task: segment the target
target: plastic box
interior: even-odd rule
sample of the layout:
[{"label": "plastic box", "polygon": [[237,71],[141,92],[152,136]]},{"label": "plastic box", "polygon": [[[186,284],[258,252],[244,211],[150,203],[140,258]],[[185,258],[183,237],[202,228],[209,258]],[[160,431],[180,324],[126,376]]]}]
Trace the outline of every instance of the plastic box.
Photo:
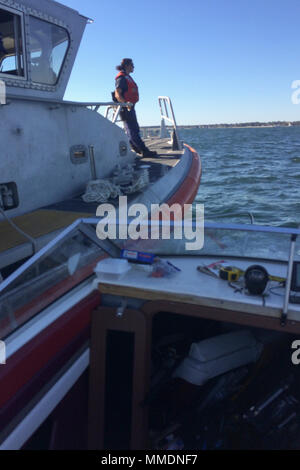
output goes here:
[{"label": "plastic box", "polygon": [[116,280],[122,278],[131,268],[131,267],[127,260],[121,259],[110,258],[106,258],[98,263],[94,271],[96,274],[98,279],[109,280]]}]

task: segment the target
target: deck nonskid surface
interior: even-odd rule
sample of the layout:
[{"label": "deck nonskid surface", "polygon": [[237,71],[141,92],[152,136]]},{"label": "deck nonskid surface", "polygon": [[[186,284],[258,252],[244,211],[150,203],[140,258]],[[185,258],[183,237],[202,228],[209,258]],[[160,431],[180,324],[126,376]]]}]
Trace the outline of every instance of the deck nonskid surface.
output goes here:
[{"label": "deck nonskid surface", "polygon": [[[78,213],[67,211],[62,212],[53,210],[39,210],[28,214],[14,218],[14,223],[27,234],[35,239],[64,228],[73,223],[76,219],[90,216],[91,215],[85,212]],[[0,253],[28,242],[28,240],[24,237],[6,221],[0,222]]]},{"label": "deck nonskid surface", "polygon": [[158,156],[154,158],[143,158],[142,161],[149,163],[159,163],[160,165],[164,165],[174,167],[179,161],[183,153],[182,151],[177,151],[172,149],[172,145],[168,139],[150,138],[152,139],[146,139],[144,140],[147,147],[151,150],[157,152]]}]

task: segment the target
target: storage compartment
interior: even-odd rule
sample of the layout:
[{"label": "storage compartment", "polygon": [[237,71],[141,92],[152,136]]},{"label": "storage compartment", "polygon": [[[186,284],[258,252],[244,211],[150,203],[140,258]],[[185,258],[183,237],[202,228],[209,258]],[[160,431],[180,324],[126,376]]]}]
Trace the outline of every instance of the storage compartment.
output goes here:
[{"label": "storage compartment", "polygon": [[289,334],[258,329],[170,314],[161,313],[154,318],[153,329],[151,386],[146,401],[149,411],[149,442],[152,449],[174,450],[235,449],[300,449],[300,370],[292,362],[293,350],[291,346],[295,338]]},{"label": "storage compartment", "polygon": [[92,342],[97,351],[91,358],[92,396],[90,412],[92,422],[90,448],[109,449],[193,450],[216,449],[300,449],[300,370],[292,363],[296,353],[291,346],[296,338],[291,334],[205,319],[194,316],[161,312],[151,318],[138,310],[125,310],[124,316],[117,318],[112,307],[104,307],[95,312]]}]

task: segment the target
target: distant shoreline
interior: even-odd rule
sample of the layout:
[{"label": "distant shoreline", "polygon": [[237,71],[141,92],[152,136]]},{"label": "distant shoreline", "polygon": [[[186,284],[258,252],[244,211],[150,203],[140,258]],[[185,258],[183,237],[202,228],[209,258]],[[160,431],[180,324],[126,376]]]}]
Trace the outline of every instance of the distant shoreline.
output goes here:
[{"label": "distant shoreline", "polygon": [[[219,128],[255,128],[262,127],[260,128],[283,127],[291,127],[300,126],[300,121],[279,121],[275,122],[267,122],[263,123],[259,122],[237,123],[231,124],[210,124],[188,125],[178,125],[177,127],[181,129],[196,129]],[[141,126],[141,128],[154,129],[159,128],[159,126]],[[171,128],[170,126],[166,126],[167,128]]]}]

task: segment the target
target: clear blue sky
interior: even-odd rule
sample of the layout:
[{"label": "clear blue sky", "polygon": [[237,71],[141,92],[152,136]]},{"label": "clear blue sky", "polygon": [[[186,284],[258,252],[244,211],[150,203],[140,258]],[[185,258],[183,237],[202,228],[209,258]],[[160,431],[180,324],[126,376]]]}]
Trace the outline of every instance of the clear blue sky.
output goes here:
[{"label": "clear blue sky", "polygon": [[93,19],[94,23],[87,26],[67,91],[65,99],[96,101],[108,101],[114,87],[115,67],[124,56],[133,58],[135,66],[133,77],[139,85],[141,99],[137,106],[138,119],[141,125],[159,124],[158,95],[168,95],[172,99],[178,124],[184,124],[284,120],[300,120],[300,106],[291,103],[291,85],[294,80],[300,80],[300,48],[299,44],[300,20],[300,0],[84,0],[61,0],[64,4]]}]

